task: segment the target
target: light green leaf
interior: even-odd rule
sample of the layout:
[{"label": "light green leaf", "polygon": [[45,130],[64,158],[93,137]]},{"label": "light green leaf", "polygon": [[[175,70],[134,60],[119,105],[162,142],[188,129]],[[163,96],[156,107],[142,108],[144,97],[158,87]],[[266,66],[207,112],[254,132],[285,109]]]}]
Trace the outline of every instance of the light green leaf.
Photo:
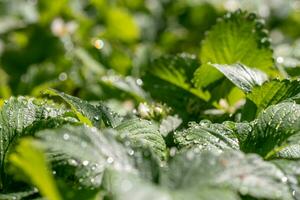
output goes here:
[{"label": "light green leaf", "polygon": [[107,11],[106,15],[107,33],[107,37],[112,38],[118,39],[125,42],[132,42],[136,40],[140,37],[140,31],[132,15],[126,10],[122,8],[112,7]]},{"label": "light green leaf", "polygon": [[41,194],[45,197],[50,200],[62,200],[55,182],[47,164],[46,159],[43,152],[37,144],[31,139],[23,139],[16,149],[16,152],[10,155],[10,160],[13,165],[22,171],[39,190]]},{"label": "light green leaf", "polygon": [[228,13],[221,19],[217,23],[209,32],[202,43],[200,54],[200,58],[202,65],[197,69],[193,80],[196,87],[201,88],[205,87],[222,77],[221,73],[210,65],[207,63],[224,64],[229,64],[241,63],[249,67],[254,67],[263,71],[269,74],[274,74],[272,67],[273,65],[272,51],[269,47],[269,39],[263,28],[265,26],[256,19],[255,15],[240,11],[237,11],[233,13]]},{"label": "light green leaf", "polygon": [[259,154],[267,158],[270,158],[280,150],[281,150],[287,139],[294,134],[299,133],[300,129],[300,105],[290,102],[286,102],[275,105],[269,107],[260,114],[257,119],[251,122],[253,128],[248,130],[247,136],[244,135],[242,140],[240,142],[240,146],[243,151],[248,152],[254,152]]},{"label": "light green leaf", "polygon": [[120,124],[120,125],[115,128],[119,133],[121,138],[125,138],[129,141],[131,146],[134,147],[140,147],[140,146],[149,148],[150,150],[156,154],[159,158],[163,160],[166,159],[166,145],[162,136],[158,131],[158,127],[156,126],[150,121],[149,121],[136,118],[134,119],[126,120]]},{"label": "light green leaf", "polygon": [[173,190],[183,189],[196,187],[197,188],[202,188],[208,185],[217,188],[226,188],[244,195],[248,195],[258,199],[272,199],[291,200],[293,199],[284,173],[271,163],[262,160],[259,156],[252,154],[248,154],[246,155],[238,151],[226,151],[220,154],[211,152],[209,151],[198,154],[193,151],[189,151],[183,154],[177,154],[171,162],[169,166],[162,175],[162,184],[166,185]]},{"label": "light green leaf", "polygon": [[238,141],[233,130],[234,125],[229,123],[219,124],[214,124],[207,120],[202,120],[199,124],[195,123],[190,123],[189,128],[179,132],[175,132],[174,136],[175,138],[175,142],[182,148],[187,149],[191,148],[196,149],[201,151],[208,150],[216,152],[221,152],[226,149],[238,149],[239,147]]},{"label": "light green leaf", "polygon": [[267,75],[263,72],[259,70],[251,68],[249,68],[241,64],[226,65],[212,64],[212,65],[222,73],[233,83],[238,87],[244,91],[246,92],[250,92],[252,88],[253,87],[262,85],[265,81],[269,80],[268,79]]}]

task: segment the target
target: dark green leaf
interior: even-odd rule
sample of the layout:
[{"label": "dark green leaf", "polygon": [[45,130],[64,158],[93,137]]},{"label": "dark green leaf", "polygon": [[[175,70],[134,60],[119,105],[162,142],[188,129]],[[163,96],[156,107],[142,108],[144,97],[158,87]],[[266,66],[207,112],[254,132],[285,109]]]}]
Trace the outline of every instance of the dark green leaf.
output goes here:
[{"label": "dark green leaf", "polygon": [[202,120],[199,124],[195,123],[190,124],[189,128],[179,132],[175,132],[174,137],[175,137],[175,141],[180,147],[185,149],[190,148],[196,149],[201,151],[206,150],[217,152],[221,152],[226,149],[238,149],[239,147],[238,141],[233,130],[234,125],[229,123],[219,124],[214,124],[206,120]]},{"label": "dark green leaf", "polygon": [[162,136],[159,132],[157,126],[156,126],[150,121],[139,119],[130,119],[132,120],[127,120],[123,122],[118,126],[117,125],[116,129],[119,133],[121,138],[127,138],[130,143],[131,146],[136,147],[143,146],[148,148],[152,151],[160,158],[163,160],[166,159],[166,145]]},{"label": "dark green leaf", "polygon": [[[296,80],[287,80],[289,79],[282,80],[278,80],[276,79],[268,82],[266,82],[261,86],[256,86],[252,88],[251,92],[247,95],[247,99],[254,103],[257,108],[256,109],[256,114],[258,114],[264,109],[271,105],[274,105],[280,102],[291,99],[291,98],[296,97],[296,95],[300,93],[300,81]],[[245,109],[245,113],[256,108],[254,108],[250,107],[250,103],[247,103]]]},{"label": "dark green leaf", "polygon": [[[282,149],[282,145],[284,145],[287,139],[300,131],[300,105],[291,102],[287,102],[274,105],[269,107],[260,114],[257,119],[250,123],[252,127],[248,130],[247,136],[243,136],[243,140],[240,144],[241,149],[246,152],[254,152],[268,158],[272,156]],[[242,131],[246,131],[245,129]]]},{"label": "dark green leaf", "polygon": [[149,70],[150,73],[159,78],[182,89],[187,91],[192,94],[204,100],[208,100],[210,96],[206,91],[206,93],[198,89],[193,88],[191,83],[192,75],[196,69],[199,65],[197,61],[193,56],[186,54],[183,54],[175,56],[165,56],[158,58],[160,59],[155,60],[152,66]]}]

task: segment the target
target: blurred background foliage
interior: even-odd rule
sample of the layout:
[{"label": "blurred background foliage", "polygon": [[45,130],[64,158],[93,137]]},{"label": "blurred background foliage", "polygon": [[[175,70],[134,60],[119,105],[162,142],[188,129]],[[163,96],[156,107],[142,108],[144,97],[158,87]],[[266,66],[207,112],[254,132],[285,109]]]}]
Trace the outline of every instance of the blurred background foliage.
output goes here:
[{"label": "blurred background foliage", "polygon": [[[275,63],[285,77],[296,77],[300,75],[300,43],[297,39],[300,35],[300,1],[292,0],[182,0],[178,1],[174,0],[61,0],[57,1],[41,0],[0,0],[0,101],[12,95],[28,95],[39,96],[44,89],[51,87],[88,100],[102,100],[111,106],[125,113],[137,107],[140,102],[156,102],[164,104],[163,91],[149,92],[154,85],[152,81],[160,81],[145,76],[147,70],[151,70],[152,60],[162,55],[185,52],[198,55],[200,50],[200,44],[207,31],[214,25],[218,18],[228,11],[234,11],[239,8],[254,12],[259,16],[264,18],[272,40]],[[188,106],[193,110],[193,106],[198,105],[197,101],[190,101]],[[172,91],[168,89],[166,97],[170,98]]]}]

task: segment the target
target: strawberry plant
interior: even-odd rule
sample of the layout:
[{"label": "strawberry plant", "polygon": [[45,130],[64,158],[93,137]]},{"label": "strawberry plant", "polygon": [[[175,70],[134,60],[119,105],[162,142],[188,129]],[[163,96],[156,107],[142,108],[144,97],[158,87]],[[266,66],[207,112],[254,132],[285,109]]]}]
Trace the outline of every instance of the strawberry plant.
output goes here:
[{"label": "strawberry plant", "polygon": [[[165,15],[158,10],[152,10],[139,1],[126,1],[110,3],[106,1],[78,2],[79,7],[68,7],[66,2],[55,5],[49,1],[38,1],[39,22],[22,21],[30,24],[26,29],[16,22],[15,27],[8,27],[3,41],[17,40],[22,47],[4,50],[1,62],[0,76],[0,199],[15,200],[39,199],[58,200],[82,199],[87,200],[125,200],[129,199],[186,200],[300,200],[300,84],[297,61],[297,44],[287,56],[280,53],[280,44],[273,44],[265,21],[254,13],[239,9],[235,11],[223,13],[212,3],[199,4],[195,7],[173,2],[157,3],[156,7],[171,12]],[[185,39],[173,36],[163,24],[154,26],[153,20],[160,17],[173,18],[172,13],[180,9],[178,22],[184,27],[192,28]],[[95,31],[93,21],[88,19],[88,14],[106,25],[101,38],[92,40],[93,50],[84,40]],[[37,53],[35,49],[41,49],[40,43],[26,44],[24,37],[35,38],[38,33],[52,42],[48,52]],[[75,19],[82,26],[77,33],[73,33],[75,26],[72,21],[67,22],[54,17],[60,13]],[[141,27],[130,13],[130,9],[140,11],[144,20],[153,22]],[[35,53],[32,59],[19,61],[9,58],[14,54],[19,58],[29,56],[28,49]],[[52,28],[52,35],[42,32],[49,23]],[[201,28],[197,26],[197,15],[200,19],[207,18],[208,23],[203,19]],[[26,66],[26,70],[12,67],[17,65]],[[297,37],[290,33],[287,27],[286,36]],[[296,64],[284,63],[291,58]],[[285,30],[274,22],[273,26]],[[9,7],[10,2],[0,3]],[[102,51],[98,56],[96,49]],[[79,14],[71,9],[78,9]]]}]

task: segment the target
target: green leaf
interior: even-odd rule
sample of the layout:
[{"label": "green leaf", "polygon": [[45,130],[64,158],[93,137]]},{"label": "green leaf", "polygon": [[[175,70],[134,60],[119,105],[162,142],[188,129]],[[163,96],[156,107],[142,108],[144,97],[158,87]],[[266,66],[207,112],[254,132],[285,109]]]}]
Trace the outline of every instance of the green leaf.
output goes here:
[{"label": "green leaf", "polygon": [[63,99],[71,108],[76,114],[78,118],[81,122],[91,126],[101,127],[101,120],[103,120],[104,121],[105,125],[114,127],[117,124],[120,119],[121,118],[111,111],[105,106],[101,104],[97,106],[95,106],[86,101],[80,99],[58,91],[53,89],[49,89],[44,93],[53,96],[57,96]]},{"label": "green leaf", "polygon": [[200,54],[200,58],[202,65],[196,70],[193,82],[197,88],[201,88],[206,87],[210,84],[220,79],[222,75],[219,71],[213,68],[209,63],[220,64],[226,64],[231,65],[239,62],[249,67],[254,67],[263,71],[269,74],[274,74],[272,68],[273,64],[272,51],[269,47],[269,39],[264,29],[264,25],[256,19],[255,15],[240,11],[237,11],[233,13],[228,13],[221,19],[217,23],[209,32],[202,43]]},{"label": "green leaf", "polygon": [[[33,123],[43,119],[46,119],[64,115],[67,110],[63,107],[50,101],[37,99],[33,98],[21,97],[16,98],[12,97],[5,102],[0,111],[0,174],[0,187],[1,189],[4,179],[4,170],[5,160],[6,154],[9,149],[10,145],[16,141],[19,137],[29,133],[24,131],[28,127],[32,125]],[[31,132],[32,135],[35,132]]]},{"label": "green leaf", "polygon": [[130,152],[122,145],[115,140],[113,136],[114,132],[111,131],[107,132],[101,132],[95,128],[92,128],[84,126],[74,126],[66,125],[58,129],[44,130],[36,134],[42,147],[44,148],[48,154],[48,159],[55,161],[57,161],[57,157],[68,164],[77,168],[77,177],[81,185],[88,187],[92,187],[96,188],[100,186],[102,181],[103,171],[108,167],[123,171],[135,171],[133,162],[129,154]]},{"label": "green leaf", "polygon": [[196,149],[201,151],[208,150],[216,152],[221,152],[227,149],[238,149],[239,147],[238,141],[233,130],[233,125],[229,123],[219,124],[214,124],[207,120],[202,120],[199,124],[195,123],[190,123],[189,128],[179,132],[175,132],[174,136],[175,142],[182,148],[187,149],[191,148]]},{"label": "green leaf", "polygon": [[209,97],[209,93],[201,91],[200,89],[194,89],[190,81],[192,79],[194,71],[196,70],[199,65],[195,57],[191,55],[187,54],[181,54],[174,56],[163,56],[155,60],[152,66],[149,70],[150,73],[159,78],[182,89],[187,91],[192,94],[204,100],[208,100],[210,96]]},{"label": "green leaf", "polygon": [[259,70],[251,68],[249,68],[241,64],[226,65],[212,64],[212,65],[222,73],[233,83],[238,87],[244,91],[246,92],[250,92],[253,87],[262,85],[268,79],[267,75],[263,72]]},{"label": "green leaf", "polygon": [[162,175],[162,184],[166,185],[173,190],[183,189],[196,187],[197,188],[202,188],[209,185],[215,188],[226,188],[239,193],[242,195],[247,195],[259,199],[279,199],[284,200],[293,199],[284,173],[271,163],[262,160],[259,156],[252,154],[248,154],[246,155],[238,151],[226,151],[220,154],[208,151],[198,154],[193,151],[189,151],[182,154],[177,154],[171,162],[166,170]]},{"label": "green leaf", "polygon": [[168,116],[164,119],[161,122],[160,127],[159,125],[159,130],[162,135],[166,137],[168,134],[174,131],[181,125],[182,121],[183,120],[179,118],[179,117],[175,115],[176,116]]},{"label": "green leaf", "polygon": [[112,74],[107,74],[107,75],[101,77],[101,83],[106,85],[112,87],[116,88],[122,91],[127,93],[133,97],[138,101],[143,102],[147,100],[149,98],[145,91],[141,88],[142,82],[142,80],[140,79],[136,79],[130,76],[125,77],[125,78],[120,75]]},{"label": "green leaf", "polygon": [[300,189],[299,185],[300,175],[299,164],[300,166],[299,160],[293,160],[280,159],[276,160],[273,160],[272,163],[273,163],[284,172],[287,178],[288,183],[290,187],[291,192],[295,200],[300,200]]},{"label": "green leaf", "polygon": [[115,39],[118,39],[125,42],[132,42],[140,38],[140,31],[132,15],[126,10],[122,8],[112,7],[107,11],[106,15],[107,33],[107,37]]},{"label": "green leaf", "polygon": [[161,159],[164,160],[166,159],[166,145],[162,136],[159,132],[157,126],[156,126],[150,121],[149,121],[136,118],[134,119],[127,120],[123,122],[118,126],[115,128],[119,133],[121,138],[125,138],[129,141],[131,146],[134,147],[140,147],[140,146],[149,148],[152,151]]},{"label": "green leaf", "polygon": [[275,151],[271,158],[278,158],[295,159],[300,159],[300,133],[293,135],[286,139],[286,140],[281,146],[276,148],[276,153]]},{"label": "green leaf", "polygon": [[187,199],[192,200],[220,200],[218,199],[227,200],[240,200],[237,194],[227,189],[206,187],[201,188],[183,189],[173,190],[172,188],[168,188],[164,186],[160,186],[144,180],[134,174],[128,173],[122,173],[110,170],[105,173],[104,182],[104,187],[109,193],[111,198],[117,200],[125,200],[129,199],[134,200],[141,200],[139,199],[148,200],[153,200],[151,199],[160,200],[183,200]]},{"label": "green leaf", "polygon": [[44,153],[40,149],[34,142],[34,140],[30,139],[23,139],[16,149],[16,152],[10,155],[10,160],[13,165],[22,171],[39,190],[41,194],[45,197],[50,200],[60,200],[62,199],[56,186],[56,184],[47,164],[46,159]]},{"label": "green leaf", "polygon": [[104,186],[105,190],[109,191],[112,199],[119,200],[125,200],[129,199],[134,200],[139,200],[141,199],[146,200],[150,200],[154,199],[159,200],[172,200],[169,194],[161,188],[153,184],[142,179],[135,174],[128,173],[124,173],[111,170],[107,170],[104,177]]},{"label": "green leaf", "polygon": [[[268,82],[266,82],[262,85],[253,87],[250,93],[248,94],[247,95],[247,99],[254,103],[256,107],[256,115],[258,114],[264,109],[272,105],[274,105],[283,101],[288,100],[294,97],[296,97],[296,95],[300,93],[300,81],[298,80],[289,80],[287,79],[283,80],[279,80],[275,79]],[[245,111],[248,112],[248,110],[254,110],[250,106],[248,101],[248,104],[246,104]]]},{"label": "green leaf", "polygon": [[252,129],[249,129],[246,137],[240,142],[240,146],[243,151],[248,152],[254,152],[259,154],[264,157],[269,158],[274,155],[277,151],[281,150],[284,144],[289,137],[299,132],[300,130],[300,105],[290,102],[286,102],[275,105],[269,107],[260,114],[257,119],[252,122]]},{"label": "green leaf", "polygon": [[35,189],[31,189],[31,190],[19,192],[7,193],[1,193],[0,195],[0,199],[7,200],[22,200],[23,198],[27,198],[33,195],[36,195],[37,194],[37,190]]}]

